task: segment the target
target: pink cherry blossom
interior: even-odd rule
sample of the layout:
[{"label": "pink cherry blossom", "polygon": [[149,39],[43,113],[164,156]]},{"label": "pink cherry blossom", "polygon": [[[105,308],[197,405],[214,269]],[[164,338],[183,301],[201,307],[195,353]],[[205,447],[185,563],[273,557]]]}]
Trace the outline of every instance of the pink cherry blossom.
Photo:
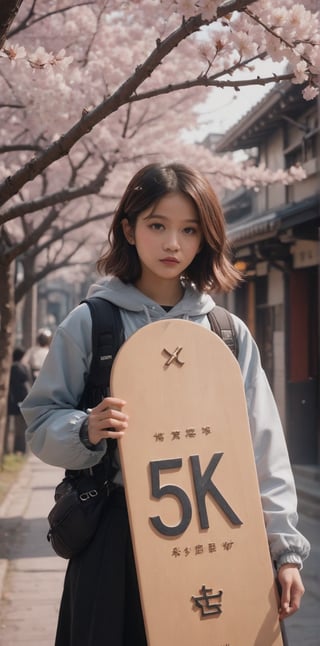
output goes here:
[{"label": "pink cherry blossom", "polygon": [[11,61],[15,61],[19,59],[25,59],[26,57],[26,51],[24,47],[23,46],[19,46],[19,44],[11,44],[7,41],[6,41],[3,47],[0,51],[0,56],[2,57],[6,57]]},{"label": "pink cherry blossom", "polygon": [[300,84],[304,82],[304,81],[308,79],[308,75],[307,71],[308,67],[306,61],[301,61],[296,64],[296,65],[294,69],[294,78],[291,83],[295,83]]},{"label": "pink cherry blossom", "polygon": [[[225,160],[221,170],[221,160],[199,145],[186,144],[183,139],[183,129],[193,130],[197,125],[197,110],[209,93],[224,85],[251,82],[255,77],[260,84],[264,82],[255,71],[255,60],[287,61],[289,68],[285,73],[295,84],[309,83],[303,95],[307,99],[315,96],[320,65],[320,38],[319,16],[308,6],[298,5],[291,1],[259,0],[238,11],[224,11],[225,3],[221,0],[162,0],[155,4],[153,0],[108,0],[106,12],[100,2],[73,7],[65,0],[51,0],[52,15],[19,32],[19,46],[11,41],[2,49],[0,86],[3,103],[17,105],[16,109],[4,108],[2,113],[12,140],[28,147],[40,141],[43,149],[108,98],[113,99],[122,93],[125,85],[147,61],[151,60],[149,72],[119,107],[105,118],[69,151],[69,161],[81,165],[76,179],[94,177],[101,158],[108,158],[112,167],[134,171],[136,165],[153,158],[166,158],[173,154],[177,157],[195,159],[201,167],[210,169],[219,187],[249,181],[255,186],[260,182],[275,181],[276,175],[261,168],[240,171],[239,166]],[[47,191],[64,185],[67,169],[64,160],[60,159],[55,166],[47,170]],[[5,156],[3,177],[31,159],[33,152],[24,152],[25,160],[18,151]],[[153,64],[163,43],[173,38],[180,28],[182,35],[179,41]],[[37,0],[38,15],[46,16],[47,6],[45,0]],[[30,196],[38,195],[41,180],[33,180]],[[21,8],[21,20],[26,16],[32,2],[25,0]],[[272,71],[267,73],[268,81],[277,80]],[[277,181],[282,181],[285,175],[278,175]],[[21,187],[20,194],[23,198],[25,188]]]},{"label": "pink cherry blossom", "polygon": [[303,89],[302,93],[305,100],[311,100],[315,98],[315,97],[319,95],[319,89],[312,85],[309,85]]}]

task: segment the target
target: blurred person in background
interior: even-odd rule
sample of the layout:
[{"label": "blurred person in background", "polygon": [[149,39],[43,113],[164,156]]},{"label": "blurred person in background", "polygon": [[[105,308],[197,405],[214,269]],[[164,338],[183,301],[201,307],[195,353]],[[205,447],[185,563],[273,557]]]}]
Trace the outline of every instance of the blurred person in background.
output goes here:
[{"label": "blurred person in background", "polygon": [[52,331],[48,328],[43,328],[38,330],[36,345],[30,347],[26,352],[23,358],[23,364],[29,368],[32,378],[33,383],[37,377],[39,373],[43,363],[47,355],[52,338]]},{"label": "blurred person in background", "polygon": [[7,422],[5,440],[5,453],[26,453],[25,433],[26,425],[23,417],[20,411],[19,405],[24,399],[30,390],[32,381],[31,374],[27,366],[21,363],[26,351],[22,348],[18,347],[13,351],[13,360],[11,368],[8,399]]}]

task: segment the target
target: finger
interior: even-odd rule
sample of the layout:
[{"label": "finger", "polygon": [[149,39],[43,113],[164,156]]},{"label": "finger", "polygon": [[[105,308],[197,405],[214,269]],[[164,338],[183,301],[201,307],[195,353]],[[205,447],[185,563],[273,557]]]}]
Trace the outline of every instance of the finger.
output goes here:
[{"label": "finger", "polygon": [[283,620],[288,618],[296,612],[297,612],[298,608],[296,607],[290,606],[286,608],[282,610],[282,609],[280,610],[279,617],[280,620]]},{"label": "finger", "polygon": [[118,439],[124,436],[125,435],[125,431],[123,430],[119,430],[111,429],[111,428],[107,430],[101,432],[101,438],[106,439]]},{"label": "finger", "polygon": [[96,422],[103,422],[111,418],[117,419],[125,421],[128,421],[128,415],[120,410],[116,408],[107,407],[99,410],[98,409],[94,409],[90,412],[89,417],[89,421],[93,420]]},{"label": "finger", "polygon": [[279,612],[280,619],[287,617],[290,609],[290,597],[291,583],[286,577],[282,576],[281,579],[281,594]]},{"label": "finger", "polygon": [[110,418],[107,423],[105,419],[104,420],[96,421],[90,424],[88,428],[88,433],[90,441],[94,444],[98,442],[102,439],[113,438],[118,438],[124,435],[128,425],[126,421],[125,422]]},{"label": "finger", "polygon": [[128,428],[128,424],[127,421],[119,420],[114,418],[110,418],[110,419],[104,421],[101,426],[101,430],[110,430],[110,429],[118,431],[126,430]]},{"label": "finger", "polygon": [[295,612],[300,608],[302,595],[303,595],[303,589],[298,588],[294,586],[291,590],[291,596],[290,603],[289,614],[293,614]]},{"label": "finger", "polygon": [[108,410],[106,414],[102,416],[97,419],[97,424],[99,428],[108,428],[117,426],[122,425],[126,428],[128,424],[128,416],[122,414],[117,411]]},{"label": "finger", "polygon": [[286,593],[281,595],[281,602],[280,614],[279,616],[281,620],[292,615],[300,608],[301,600],[304,590],[303,588],[297,588],[296,586],[292,586],[288,585],[287,588]]},{"label": "finger", "polygon": [[[88,435],[91,442],[95,444],[104,438],[113,437],[117,437],[127,429],[128,425],[128,416],[118,410],[108,409],[102,410],[93,409],[88,417]],[[112,434],[109,434],[111,430]]]},{"label": "finger", "polygon": [[111,428],[114,428],[118,430],[125,430],[128,426],[128,420],[126,417],[120,418],[115,415],[109,415],[103,417],[90,420],[91,423],[90,426],[98,431],[107,430]]},{"label": "finger", "polygon": [[124,421],[128,421],[128,415],[119,411],[115,409],[108,408],[103,411],[97,412],[92,412],[89,418],[98,422],[103,422],[112,418],[115,419]]},{"label": "finger", "polygon": [[96,406],[94,410],[98,412],[112,408],[112,409],[116,408],[121,409],[126,405],[126,401],[123,400],[119,398],[111,397],[106,397]]}]

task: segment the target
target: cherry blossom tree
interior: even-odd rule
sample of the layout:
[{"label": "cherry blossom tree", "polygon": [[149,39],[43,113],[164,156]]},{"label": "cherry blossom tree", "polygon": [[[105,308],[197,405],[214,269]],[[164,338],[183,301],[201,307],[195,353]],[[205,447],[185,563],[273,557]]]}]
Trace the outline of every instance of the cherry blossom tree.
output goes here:
[{"label": "cherry blossom tree", "polygon": [[[181,135],[182,129],[196,127],[196,109],[215,88],[232,87],[238,92],[243,86],[268,85],[285,80],[302,85],[304,98],[311,99],[317,95],[320,66],[320,28],[315,6],[311,3],[296,4],[291,1],[253,0],[101,0],[73,3],[67,0],[9,0],[6,14],[0,10],[0,38],[8,34],[0,53],[0,116],[0,206],[1,295],[0,370],[0,418],[5,419],[6,392],[14,332],[15,303],[33,282],[36,273],[26,272],[24,285],[14,286],[14,263],[17,256],[34,267],[36,259],[40,259],[40,269],[45,272],[45,255],[50,245],[56,265],[62,262],[58,252],[64,247],[66,262],[81,260],[84,247],[74,231],[84,229],[86,238],[101,239],[101,224],[98,231],[93,226],[111,212],[129,177],[137,166],[154,159],[186,159],[207,173],[216,187],[234,187],[244,183],[250,186],[277,181],[290,182],[303,177],[303,171],[295,168],[274,173],[263,167],[241,166],[229,158],[219,159],[202,146],[186,144]],[[270,72],[271,61],[287,63],[282,73]],[[264,73],[255,73],[255,63],[269,60]]]},{"label": "cherry blossom tree", "polygon": [[7,0],[0,5],[0,47],[2,47],[5,41],[7,32],[8,32],[13,21],[21,5],[23,0]]}]

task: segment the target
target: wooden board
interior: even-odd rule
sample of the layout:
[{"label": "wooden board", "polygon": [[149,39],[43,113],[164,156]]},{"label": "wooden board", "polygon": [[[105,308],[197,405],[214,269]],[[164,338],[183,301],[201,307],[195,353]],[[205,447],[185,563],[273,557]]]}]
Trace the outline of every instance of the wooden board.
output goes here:
[{"label": "wooden board", "polygon": [[195,646],[202,644],[213,646],[278,646],[283,645],[278,617],[278,602],[263,519],[241,375],[238,363],[224,343],[217,335],[197,324],[180,320],[167,320],[150,324],[136,332],[121,348],[114,363],[111,378],[111,393],[126,400],[130,427],[119,444],[140,592],[149,646]]}]

